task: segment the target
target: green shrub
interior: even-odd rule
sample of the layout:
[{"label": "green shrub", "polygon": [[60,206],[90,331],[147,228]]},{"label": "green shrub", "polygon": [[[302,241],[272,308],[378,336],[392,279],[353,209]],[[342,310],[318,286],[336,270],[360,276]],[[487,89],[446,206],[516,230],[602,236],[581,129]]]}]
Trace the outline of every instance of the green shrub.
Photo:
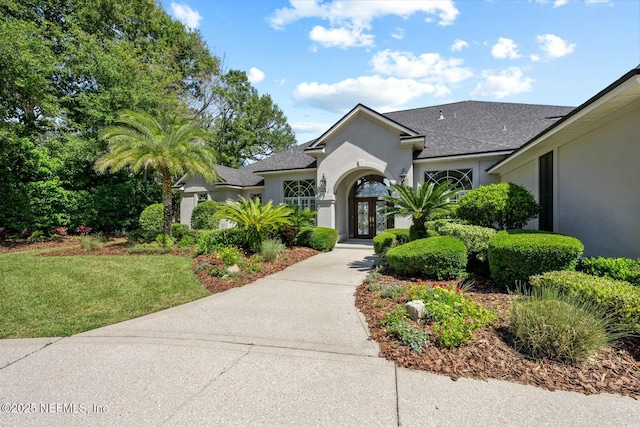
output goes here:
[{"label": "green shrub", "polygon": [[286,250],[286,245],[277,239],[267,239],[262,242],[260,254],[265,261],[271,263],[275,262]]},{"label": "green shrub", "polygon": [[496,283],[506,287],[513,286],[517,281],[528,282],[530,276],[550,271],[574,269],[584,249],[583,245],[579,240],[572,237],[552,233],[540,232],[532,230],[511,230],[498,232],[490,239],[488,251],[491,276]]},{"label": "green shrub", "polygon": [[139,243],[149,243],[154,242],[159,233],[155,231],[146,232],[141,229],[138,229],[127,232],[127,245],[133,245]]},{"label": "green shrub", "polygon": [[620,280],[632,283],[640,287],[640,259],[636,260],[625,258],[615,258],[591,257],[581,259],[577,265],[576,270],[592,275],[602,277],[608,277],[616,280]]},{"label": "green shrub", "polygon": [[96,237],[92,236],[79,236],[79,240],[81,248],[86,252],[93,252],[98,250],[102,248],[103,244],[102,240]]},{"label": "green shrub", "polygon": [[432,231],[436,233],[435,235],[439,235],[439,230],[444,226],[450,224],[455,224],[470,225],[468,222],[457,218],[444,218],[440,219],[436,219],[425,222],[425,228],[427,232]]},{"label": "green shrub", "polygon": [[[163,204],[159,203],[157,204],[150,205],[144,209],[140,215],[139,220],[139,225],[142,232],[150,234],[155,233],[155,235],[162,233],[163,229],[164,211]],[[152,238],[155,239],[155,236]]]},{"label": "green shrub", "polygon": [[191,231],[188,225],[186,224],[177,223],[173,223],[172,226],[172,237],[177,241],[181,240],[185,235],[190,235],[190,231]]},{"label": "green shrub", "polygon": [[383,298],[388,298],[393,299],[397,298],[402,295],[405,291],[405,287],[403,285],[397,284],[393,284],[385,287],[382,291],[380,295]]},{"label": "green shrub", "polygon": [[592,303],[580,298],[571,298],[564,295],[554,288],[535,288],[530,295],[517,297],[513,301],[510,319],[510,328],[515,337],[515,343],[519,351],[523,351],[536,358],[545,357],[562,362],[575,363],[583,362],[601,349],[612,345],[617,338],[625,335],[624,330],[616,326],[612,318],[606,315],[604,311]]},{"label": "green shrub", "polygon": [[186,250],[190,249],[195,245],[196,241],[192,236],[188,235],[184,235],[178,242],[178,247],[181,249]]},{"label": "green shrub", "polygon": [[442,225],[438,230],[439,234],[457,238],[463,242],[467,248],[468,254],[470,258],[474,258],[480,261],[484,261],[488,260],[488,248],[489,240],[496,234],[496,230],[492,228],[470,225],[466,225],[450,222]]},{"label": "green shrub", "polygon": [[640,333],[640,288],[626,282],[611,279],[592,276],[585,273],[572,271],[554,271],[531,277],[530,282],[533,287],[550,288],[570,297],[579,297],[596,305],[614,316],[620,322],[635,327]]},{"label": "green shrub", "polygon": [[167,247],[172,248],[174,245],[174,241],[172,237],[164,234],[160,234],[156,237],[155,241],[157,244],[163,247]]},{"label": "green shrub", "polygon": [[208,200],[197,204],[192,213],[191,220],[191,228],[195,230],[197,229],[208,230],[214,230],[218,228],[219,222],[216,218],[215,215],[218,209],[218,204],[214,201]]},{"label": "green shrub", "polygon": [[201,254],[205,253],[209,254],[214,252],[220,248],[228,246],[245,247],[246,242],[243,230],[234,227],[234,228],[218,230],[210,230],[202,231],[197,239],[196,248],[196,253]]},{"label": "green shrub", "polygon": [[496,227],[500,229],[514,229],[523,227],[529,221],[537,217],[539,212],[539,207],[533,195],[525,188],[513,183],[498,183],[479,187],[463,195],[458,203],[456,214],[458,218],[469,221],[471,224],[486,227]]},{"label": "green shrub", "polygon": [[397,244],[400,245],[404,244],[409,242],[410,235],[409,229],[399,228],[392,228],[385,230],[385,233],[390,233],[396,236]]},{"label": "green shrub", "polygon": [[398,305],[390,312],[386,313],[381,317],[380,321],[390,335],[400,340],[404,345],[408,346],[413,350],[419,353],[428,343],[428,333],[426,330],[416,327],[409,323],[408,318],[408,314],[404,306]]},{"label": "green shrub", "polygon": [[297,238],[300,233],[305,230],[309,230],[315,227],[315,218],[317,214],[317,211],[312,211],[307,207],[302,208],[296,204],[289,203],[288,207],[292,210],[288,217],[291,223],[287,225],[280,225],[277,234],[278,236],[286,246],[293,246],[297,244]]},{"label": "green shrub", "polygon": [[307,242],[307,246],[319,251],[326,252],[331,251],[335,246],[337,242],[338,234],[337,230],[329,228],[321,227],[316,227],[309,231]]},{"label": "green shrub", "polygon": [[464,273],[467,262],[467,251],[465,245],[460,240],[447,236],[439,236],[425,239],[419,239],[391,249],[387,253],[387,260],[391,268],[402,275],[413,276],[424,274],[442,280],[452,279],[461,277]]},{"label": "green shrub", "polygon": [[373,245],[375,254],[381,254],[387,249],[397,246],[397,236],[391,233],[385,232],[375,236],[373,239]]},{"label": "green shrub", "polygon": [[40,230],[36,230],[29,236],[27,240],[32,243],[37,242],[42,242],[46,240],[46,236],[44,232]]}]

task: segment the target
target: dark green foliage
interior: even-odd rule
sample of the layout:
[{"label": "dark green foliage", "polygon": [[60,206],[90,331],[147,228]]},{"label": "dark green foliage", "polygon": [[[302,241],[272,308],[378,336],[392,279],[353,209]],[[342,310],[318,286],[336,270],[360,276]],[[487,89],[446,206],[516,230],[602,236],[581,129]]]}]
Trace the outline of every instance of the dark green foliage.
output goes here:
[{"label": "dark green foliage", "polygon": [[446,222],[438,227],[438,234],[454,237],[459,239],[466,245],[468,252],[468,270],[480,274],[488,274],[489,270],[488,259],[488,244],[491,237],[496,234],[496,230],[492,228],[461,224],[454,222]]},{"label": "dark green foliage", "polygon": [[635,327],[637,332],[640,332],[640,288],[626,282],[605,278],[592,276],[585,273],[573,271],[554,271],[531,277],[530,282],[533,287],[542,288],[550,288],[570,297],[577,297],[593,303],[605,311],[613,315],[620,322]]},{"label": "dark green foliage", "polygon": [[237,227],[218,230],[202,231],[197,239],[196,248],[196,252],[200,254],[203,253],[212,253],[221,248],[230,246],[234,246],[239,248],[243,248],[247,247],[247,243],[244,231]]},{"label": "dark green foliage", "polygon": [[408,276],[416,276],[425,275],[442,280],[460,278],[464,273],[467,262],[467,250],[464,244],[460,240],[447,236],[439,236],[430,238],[415,240],[400,246],[390,249],[387,253],[386,258],[391,268],[400,274]]},{"label": "dark green foliage", "polygon": [[188,225],[186,224],[177,223],[173,223],[172,226],[172,237],[177,241],[181,240],[184,236],[188,236],[192,237],[191,234],[192,234],[190,229]]},{"label": "dark green foliage", "polygon": [[580,298],[570,298],[553,288],[534,288],[531,294],[514,298],[510,319],[510,328],[516,338],[516,346],[536,359],[549,358],[561,362],[574,364],[583,362],[603,348],[611,346],[617,338],[625,335],[622,329],[600,308],[592,303]]},{"label": "dark green foliage", "polygon": [[278,236],[285,245],[289,247],[300,243],[297,243],[297,238],[300,233],[306,230],[309,230],[315,227],[315,218],[318,212],[314,211],[311,211],[308,207],[302,208],[296,204],[287,204],[292,211],[288,217],[291,222],[291,225],[283,225],[279,227],[277,234]]},{"label": "dark green foliage", "polygon": [[316,227],[311,230],[308,235],[307,242],[308,247],[319,251],[326,252],[331,251],[335,246],[337,242],[338,234],[337,230],[329,228],[321,227]]},{"label": "dark green foliage", "polygon": [[391,228],[386,230],[385,229],[385,233],[390,233],[396,236],[397,244],[400,245],[409,242],[410,238],[409,233],[410,235],[409,229],[397,228]]},{"label": "dark green foliage", "polygon": [[213,230],[218,228],[219,222],[214,215],[216,214],[218,205],[215,201],[209,200],[197,204],[193,210],[191,218],[191,228],[195,230],[199,229],[208,230]]},{"label": "dark green foliage", "polygon": [[163,229],[163,223],[164,209],[163,204],[159,203],[151,205],[144,209],[139,218],[139,225],[142,232],[150,234],[156,233],[156,235],[162,233]]},{"label": "dark green foliage", "polygon": [[525,188],[513,183],[498,183],[479,187],[463,195],[458,203],[456,214],[458,218],[465,220],[474,225],[485,227],[496,227],[500,229],[512,229],[521,228],[526,225],[528,221],[537,217],[539,212],[539,207],[533,195]]},{"label": "dark green foliage", "polygon": [[385,250],[397,245],[397,239],[395,235],[391,233],[385,232],[375,236],[373,239],[373,245],[375,254],[382,254]]},{"label": "dark green foliage", "polygon": [[141,229],[137,229],[127,232],[127,244],[130,246],[141,243],[151,243],[155,240],[159,233],[156,231],[150,231],[146,232]]},{"label": "dark green foliage", "polygon": [[517,281],[528,282],[530,276],[550,271],[563,270],[573,270],[585,248],[578,239],[563,235],[531,230],[511,230],[509,231],[500,231],[490,239],[488,253],[491,276],[496,283],[505,287],[513,287]]},{"label": "dark green foliage", "polygon": [[162,247],[168,247],[172,248],[174,246],[175,242],[171,236],[164,234],[160,234],[156,237],[155,242]]},{"label": "dark green foliage", "polygon": [[640,287],[640,259],[636,260],[625,258],[620,258],[588,257],[580,260],[575,270],[592,275],[602,277],[608,277],[617,280],[627,281]]}]

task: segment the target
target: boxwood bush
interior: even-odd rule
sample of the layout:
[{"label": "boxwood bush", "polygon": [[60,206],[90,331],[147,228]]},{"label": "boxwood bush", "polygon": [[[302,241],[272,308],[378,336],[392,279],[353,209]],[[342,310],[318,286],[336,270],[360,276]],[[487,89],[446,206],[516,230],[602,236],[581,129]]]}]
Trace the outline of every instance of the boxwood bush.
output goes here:
[{"label": "boxwood bush", "polygon": [[216,230],[201,231],[197,239],[196,246],[196,253],[200,254],[205,253],[212,253],[223,247],[234,246],[240,248],[245,248],[247,244],[243,230],[236,227],[232,228]]},{"label": "boxwood bush", "polygon": [[584,258],[577,265],[576,270],[592,275],[602,277],[607,277],[628,282],[640,287],[640,259],[636,260],[625,258],[616,258],[590,257]]},{"label": "boxwood bush", "polygon": [[155,235],[162,233],[163,229],[164,209],[163,204],[159,203],[157,204],[150,205],[144,209],[140,215],[139,219],[139,223],[140,229],[143,233],[150,234],[156,233]]},{"label": "boxwood bush", "polygon": [[460,277],[464,274],[467,261],[467,248],[459,239],[447,236],[438,236],[429,238],[415,240],[389,250],[386,257],[390,267],[398,273],[407,276],[413,276],[424,275],[442,280],[454,279]]},{"label": "boxwood bush", "polygon": [[634,326],[640,333],[640,289],[627,282],[613,280],[609,278],[597,277],[580,272],[572,271],[553,271],[531,277],[530,282],[533,287],[554,289],[563,294],[588,300],[615,316],[620,322]]},{"label": "boxwood bush", "polygon": [[518,281],[525,282],[530,281],[528,277],[550,271],[574,269],[584,249],[583,244],[575,238],[558,234],[529,230],[510,230],[497,232],[489,241],[488,253],[491,276],[497,284],[507,287],[513,287]]},{"label": "boxwood bush", "polygon": [[381,254],[387,249],[399,245],[406,243],[410,240],[409,237],[409,229],[397,228],[391,228],[380,234],[375,236],[373,239],[374,252],[377,254]]},{"label": "boxwood bush", "polygon": [[437,232],[441,235],[445,235],[457,238],[463,242],[467,248],[469,256],[477,259],[480,261],[484,261],[488,260],[488,244],[490,239],[496,234],[496,230],[492,228],[454,223],[450,222],[442,225]]},{"label": "boxwood bush", "polygon": [[208,200],[198,204],[193,210],[191,218],[191,227],[196,230],[198,229],[213,230],[218,228],[219,222],[214,215],[217,211],[218,205],[215,201]]},{"label": "boxwood bush", "polygon": [[529,220],[536,218],[539,212],[539,207],[533,195],[525,188],[513,183],[499,183],[479,187],[470,191],[461,197],[456,214],[458,218],[469,221],[471,224],[486,227],[496,227],[500,229],[516,229],[525,226]]},{"label": "boxwood bush", "polygon": [[306,246],[307,246],[319,251],[326,252],[331,251],[335,246],[337,242],[338,234],[337,230],[331,228],[319,227],[315,227],[308,232],[308,236],[306,238]]}]

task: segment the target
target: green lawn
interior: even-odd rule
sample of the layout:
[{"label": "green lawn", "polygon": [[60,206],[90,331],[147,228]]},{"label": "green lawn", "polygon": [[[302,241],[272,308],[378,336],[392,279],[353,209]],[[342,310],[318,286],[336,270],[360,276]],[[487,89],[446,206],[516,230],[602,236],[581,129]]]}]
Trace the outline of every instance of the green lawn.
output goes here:
[{"label": "green lawn", "polygon": [[170,256],[88,256],[40,257],[31,252],[0,255],[0,338],[67,336],[136,317],[207,296],[209,292],[196,280],[192,272],[192,260],[186,257]]}]

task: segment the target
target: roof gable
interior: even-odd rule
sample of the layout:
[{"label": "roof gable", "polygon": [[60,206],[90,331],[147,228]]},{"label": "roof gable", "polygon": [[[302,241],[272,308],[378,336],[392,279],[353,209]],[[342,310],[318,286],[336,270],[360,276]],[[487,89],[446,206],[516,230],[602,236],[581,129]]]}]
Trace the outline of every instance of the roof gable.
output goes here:
[{"label": "roof gable", "polygon": [[412,129],[397,121],[384,115],[379,113],[372,109],[362,104],[358,104],[309,146],[306,150],[311,151],[320,147],[324,146],[329,139],[357,118],[363,116],[367,117],[395,131],[401,136],[419,136],[420,134]]}]

